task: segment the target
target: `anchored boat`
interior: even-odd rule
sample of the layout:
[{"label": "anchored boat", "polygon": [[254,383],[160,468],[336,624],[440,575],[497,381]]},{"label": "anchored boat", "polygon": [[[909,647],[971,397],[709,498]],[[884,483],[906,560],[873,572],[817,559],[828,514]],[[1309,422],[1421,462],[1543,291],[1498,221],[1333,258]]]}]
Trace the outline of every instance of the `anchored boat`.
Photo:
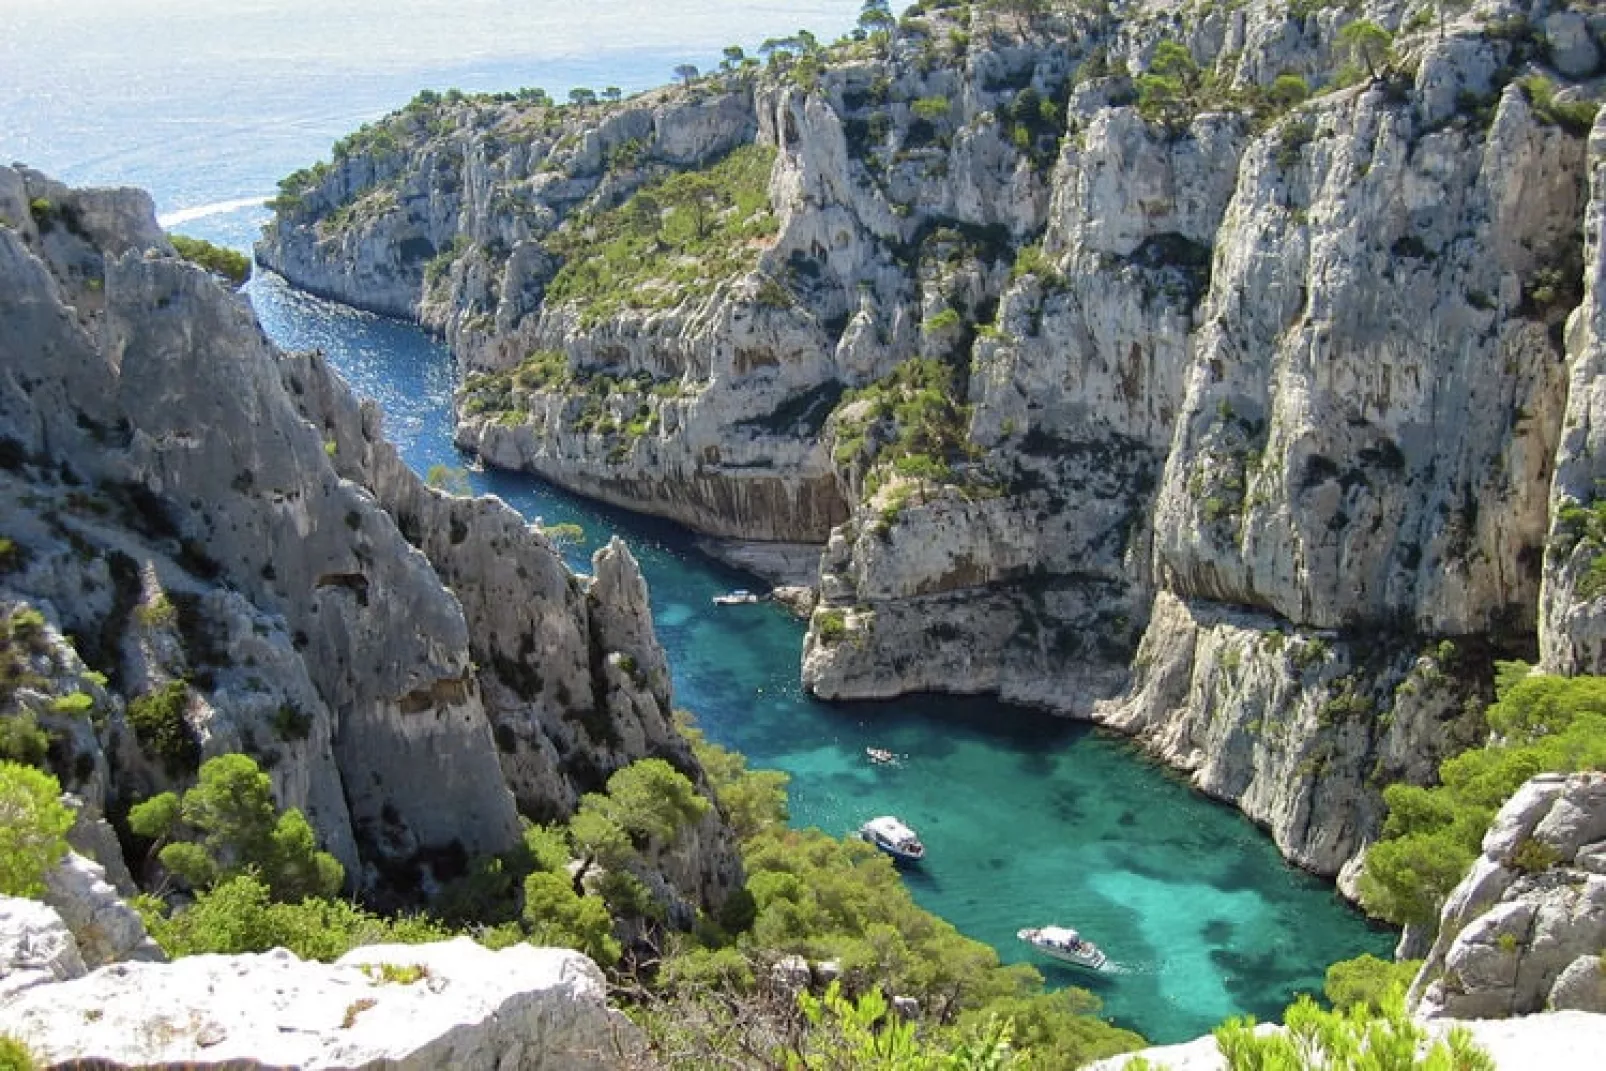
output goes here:
[{"label": "anchored boat", "polygon": [[915,832],[898,818],[891,816],[880,816],[865,822],[859,830],[861,838],[897,860],[907,862],[917,862],[923,858],[925,849]]},{"label": "anchored boat", "polygon": [[1017,937],[1044,954],[1059,961],[1101,971],[1108,962],[1106,954],[1090,941],[1083,939],[1075,929],[1056,926],[1047,926],[1039,928],[1023,928],[1017,932]]}]

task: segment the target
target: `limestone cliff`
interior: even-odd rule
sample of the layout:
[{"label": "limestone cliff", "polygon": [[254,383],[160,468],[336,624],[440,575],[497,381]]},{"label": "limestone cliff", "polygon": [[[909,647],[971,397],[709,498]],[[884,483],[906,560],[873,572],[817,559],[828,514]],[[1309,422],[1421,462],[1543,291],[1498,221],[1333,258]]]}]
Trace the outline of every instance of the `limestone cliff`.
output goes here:
[{"label": "limestone cliff", "polygon": [[[834,45],[783,41],[763,72],[744,65],[627,102],[556,108],[514,100],[421,101],[359,136],[384,151],[351,151],[295,181],[258,254],[296,282],[358,298],[366,265],[384,257],[411,265],[413,314],[446,334],[467,374],[458,439],[488,459],[721,536],[822,543],[819,595],[802,659],[805,685],[831,699],[927,690],[987,691],[1122,728],[1269,827],[1290,859],[1338,875],[1376,833],[1382,783],[1430,778],[1440,758],[1473,740],[1493,658],[1544,652],[1551,665],[1589,669],[1598,547],[1587,384],[1596,344],[1590,126],[1601,20],[1539,2],[1177,5],[1131,0],[1012,14],[993,4],[912,9],[890,33]],[[1356,48],[1346,26],[1374,19],[1390,45]]]},{"label": "limestone cliff", "polygon": [[623,1014],[606,1006],[604,978],[595,964],[576,951],[520,945],[492,952],[466,938],[426,945],[382,945],[357,948],[331,964],[301,961],[284,949],[252,955],[197,955],[167,964],[121,962],[88,972],[60,918],[37,902],[0,897],[0,990],[7,998],[0,1010],[0,1033],[25,1043],[43,1065],[136,1068],[257,1067],[411,1069],[598,1069],[648,1065],[643,1036]]},{"label": "limestone cliff", "polygon": [[[455,498],[425,487],[381,436],[379,412],[356,401],[316,354],[283,355],[268,342],[243,299],[172,253],[142,192],[70,190],[28,170],[0,168],[0,609],[6,665],[0,717],[39,726],[50,743],[46,760],[95,816],[189,781],[202,758],[245,750],[271,772],[280,805],[300,807],[359,887],[386,886],[416,893],[421,876],[449,877],[471,855],[503,851],[517,842],[519,810],[546,821],[566,815],[614,770],[642,756],[664,756],[697,780],[700,770],[670,721],[669,680],[634,560],[621,544],[600,551],[589,584],[570,573],[544,537],[498,500]],[[717,904],[740,874],[728,830],[709,820],[674,882],[696,904]]]},{"label": "limestone cliff", "polygon": [[1482,854],[1444,904],[1438,936],[1412,988],[1409,1001],[1418,1015],[1429,1018],[1504,1018],[1562,1009],[1606,1013],[1606,982],[1600,956],[1606,940],[1606,774],[1586,773],[1571,775],[1543,775],[1530,780],[1504,805],[1482,841]]}]

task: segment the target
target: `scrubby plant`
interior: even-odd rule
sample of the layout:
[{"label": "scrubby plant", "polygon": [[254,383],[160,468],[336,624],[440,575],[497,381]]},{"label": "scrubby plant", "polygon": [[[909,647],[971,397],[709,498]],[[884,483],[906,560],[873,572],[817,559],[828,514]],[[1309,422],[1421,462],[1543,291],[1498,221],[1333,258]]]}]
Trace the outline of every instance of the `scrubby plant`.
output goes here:
[{"label": "scrubby plant", "polygon": [[253,873],[242,873],[198,894],[191,906],[170,914],[166,905],[152,896],[139,897],[134,903],[153,938],[172,957],[207,953],[240,954],[282,947],[303,958],[328,962],[359,946],[384,943],[422,943],[447,939],[453,935],[437,923],[415,915],[387,919],[340,900],[312,897],[293,903],[275,902],[267,885]]},{"label": "scrubby plant", "polygon": [[49,736],[39,727],[34,711],[24,708],[12,714],[0,714],[0,760],[27,766],[43,767],[48,752],[50,741]]},{"label": "scrubby plant", "polygon": [[318,850],[311,827],[297,808],[278,814],[273,798],[271,780],[248,755],[230,754],[209,760],[201,766],[198,784],[179,799],[167,792],[135,806],[129,815],[131,829],[155,841],[169,841],[158,853],[163,865],[197,889],[204,889],[248,872],[258,875],[275,899],[287,902],[309,897],[328,897],[337,892],[344,878],[343,868],[330,854]]},{"label": "scrubby plant", "polygon": [[67,852],[66,832],[73,824],[73,814],[59,801],[60,785],[54,777],[37,769],[12,762],[0,761],[0,895],[30,897],[38,896],[44,889],[44,876]]},{"label": "scrubby plant", "polygon": [[532,942],[578,949],[607,967],[619,961],[621,946],[613,934],[613,921],[601,897],[579,895],[566,875],[538,871],[527,878],[524,887],[524,919]]},{"label": "scrubby plant", "polygon": [[460,467],[435,464],[428,469],[425,480],[428,487],[461,497],[468,497],[473,493],[466,470]]},{"label": "scrubby plant", "polygon": [[1213,1031],[1220,1052],[1229,1068],[1328,1068],[1455,1069],[1459,1071],[1494,1071],[1496,1064],[1472,1039],[1466,1028],[1453,1028],[1447,1039],[1428,1042],[1425,1030],[1414,1022],[1405,1011],[1402,991],[1396,989],[1377,1010],[1365,1003],[1355,1003],[1346,1010],[1323,1010],[1308,996],[1302,996],[1284,1012],[1284,1031],[1256,1034],[1253,1018],[1230,1020]]},{"label": "scrubby plant", "polygon": [[776,152],[772,147],[752,145],[736,149],[708,169],[679,173],[643,188],[621,207],[576,219],[551,239],[550,245],[565,261],[545,292],[550,307],[574,304],[584,325],[594,325],[626,309],[667,308],[700,294],[756,265],[758,250],[778,226],[768,204],[768,180]]},{"label": "scrubby plant", "polygon": [[35,1071],[38,1065],[31,1051],[24,1043],[8,1035],[0,1034],[0,1071]]},{"label": "scrubby plant", "polygon": [[208,241],[171,233],[168,238],[179,256],[222,278],[235,287],[243,285],[249,277],[251,269],[251,260],[237,251],[216,245]]},{"label": "scrubby plant", "polygon": [[770,770],[749,770],[742,755],[713,743],[692,724],[688,712],[676,711],[677,728],[687,739],[714,790],[714,794],[728,825],[741,841],[765,831],[784,828],[788,817],[786,788],[790,776],[782,772]]},{"label": "scrubby plant", "polygon": [[813,622],[815,632],[821,643],[828,645],[837,643],[847,635],[846,616],[844,610],[832,608],[818,611]]},{"label": "scrubby plant", "polygon": [[199,742],[185,715],[189,700],[189,688],[182,680],[176,680],[130,700],[127,706],[127,717],[142,748],[161,761],[171,776],[177,776],[195,770],[200,758]]},{"label": "scrubby plant", "polygon": [[1342,1011],[1356,1005],[1363,1005],[1380,1012],[1384,1010],[1390,994],[1407,990],[1421,965],[1421,960],[1394,961],[1381,959],[1370,954],[1363,954],[1358,957],[1329,965],[1325,974],[1324,995],[1335,1009]]},{"label": "scrubby plant", "polygon": [[1380,69],[1391,58],[1393,35],[1376,22],[1366,19],[1358,19],[1346,24],[1338,33],[1338,46],[1341,52],[1365,68],[1369,78],[1374,80],[1378,77]]},{"label": "scrubby plant", "polygon": [[1543,122],[1558,126],[1570,133],[1581,137],[1589,135],[1599,105],[1594,101],[1583,99],[1568,101],[1557,101],[1554,82],[1542,75],[1534,74],[1518,79],[1518,84],[1533,108],[1534,114]]}]

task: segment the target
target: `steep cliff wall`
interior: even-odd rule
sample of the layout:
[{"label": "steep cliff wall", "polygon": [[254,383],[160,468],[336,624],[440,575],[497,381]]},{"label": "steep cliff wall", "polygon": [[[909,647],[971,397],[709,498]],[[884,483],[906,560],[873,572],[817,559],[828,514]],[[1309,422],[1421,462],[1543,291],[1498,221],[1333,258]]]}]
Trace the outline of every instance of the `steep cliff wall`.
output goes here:
[{"label": "steep cliff wall", "polygon": [[[885,696],[920,689],[987,691],[1124,728],[1268,826],[1291,859],[1337,874],[1376,832],[1381,783],[1430,777],[1438,759],[1472,740],[1492,660],[1533,650],[1544,586],[1546,661],[1586,667],[1598,546],[1583,378],[1595,349],[1582,255],[1600,20],[1538,3],[1176,5],[1137,1],[1028,15],[983,5],[910,11],[893,32],[822,49],[802,40],[781,47],[763,73],[740,68],[624,104],[560,110],[469,100],[430,113],[472,160],[488,138],[526,171],[490,179],[506,191],[553,189],[534,211],[504,211],[495,192],[459,198],[456,247],[421,290],[421,318],[444,328],[470,375],[460,402],[460,440],[488,458],[721,536],[822,542],[819,594],[802,660],[805,685],[826,698]],[[260,251],[294,280],[359,271],[363,260],[328,243],[307,267],[284,252],[317,228],[399,248],[359,207],[419,181],[442,148],[410,111],[388,121],[403,169],[355,199],[343,193],[369,164],[337,162],[306,203],[342,209],[282,212]],[[722,108],[730,138],[672,157],[654,139]],[[763,204],[725,162],[774,153]],[[484,237],[513,220],[533,220],[510,246]],[[741,251],[718,253],[681,233],[689,225]],[[1572,390],[1562,325],[1583,300],[1571,331]],[[522,118],[545,133],[504,144]],[[1356,44],[1365,19],[1385,41]]]},{"label": "steep cliff wall", "polygon": [[[579,793],[599,789],[609,773],[641,756],[664,756],[697,779],[699,767],[671,726],[668,676],[636,565],[622,544],[599,552],[589,585],[570,574],[546,539],[499,501],[453,498],[425,487],[381,436],[378,410],[360,406],[317,355],[285,356],[270,346],[243,299],[171,253],[146,196],[135,191],[72,191],[28,170],[0,169],[0,494],[5,501],[0,595],[7,674],[0,716],[41,722],[52,738],[50,762],[94,809],[118,808],[189,779],[203,757],[243,749],[271,771],[281,806],[300,806],[360,886],[384,878],[416,889],[413,865],[505,850],[518,842],[518,809],[547,820],[571,813]],[[694,901],[716,904],[740,873],[728,833],[714,819],[703,830],[679,888]]]}]

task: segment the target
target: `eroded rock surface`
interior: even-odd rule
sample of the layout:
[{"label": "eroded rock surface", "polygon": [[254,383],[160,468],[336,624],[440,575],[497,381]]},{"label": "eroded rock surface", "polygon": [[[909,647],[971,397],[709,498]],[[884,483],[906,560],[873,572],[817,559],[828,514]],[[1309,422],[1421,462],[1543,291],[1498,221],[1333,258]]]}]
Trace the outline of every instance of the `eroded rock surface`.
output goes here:
[{"label": "eroded rock surface", "polygon": [[1483,840],[1482,855],[1445,901],[1437,938],[1412,989],[1411,1004],[1425,1018],[1505,1018],[1558,1008],[1606,1014],[1606,992],[1601,955],[1606,946],[1606,773],[1542,775],[1527,782],[1501,810]]},{"label": "eroded rock surface", "polygon": [[619,1067],[640,1057],[644,1044],[635,1026],[606,1004],[603,978],[594,963],[575,951],[516,945],[494,953],[463,937],[439,944],[374,946],[357,949],[331,964],[301,961],[283,949],[257,955],[188,957],[169,964],[126,963],[105,967],[75,979],[23,990],[0,1007],[0,1032],[17,1037],[50,1065],[82,1060],[111,1068],[265,1067],[395,1069],[599,1069]]}]

